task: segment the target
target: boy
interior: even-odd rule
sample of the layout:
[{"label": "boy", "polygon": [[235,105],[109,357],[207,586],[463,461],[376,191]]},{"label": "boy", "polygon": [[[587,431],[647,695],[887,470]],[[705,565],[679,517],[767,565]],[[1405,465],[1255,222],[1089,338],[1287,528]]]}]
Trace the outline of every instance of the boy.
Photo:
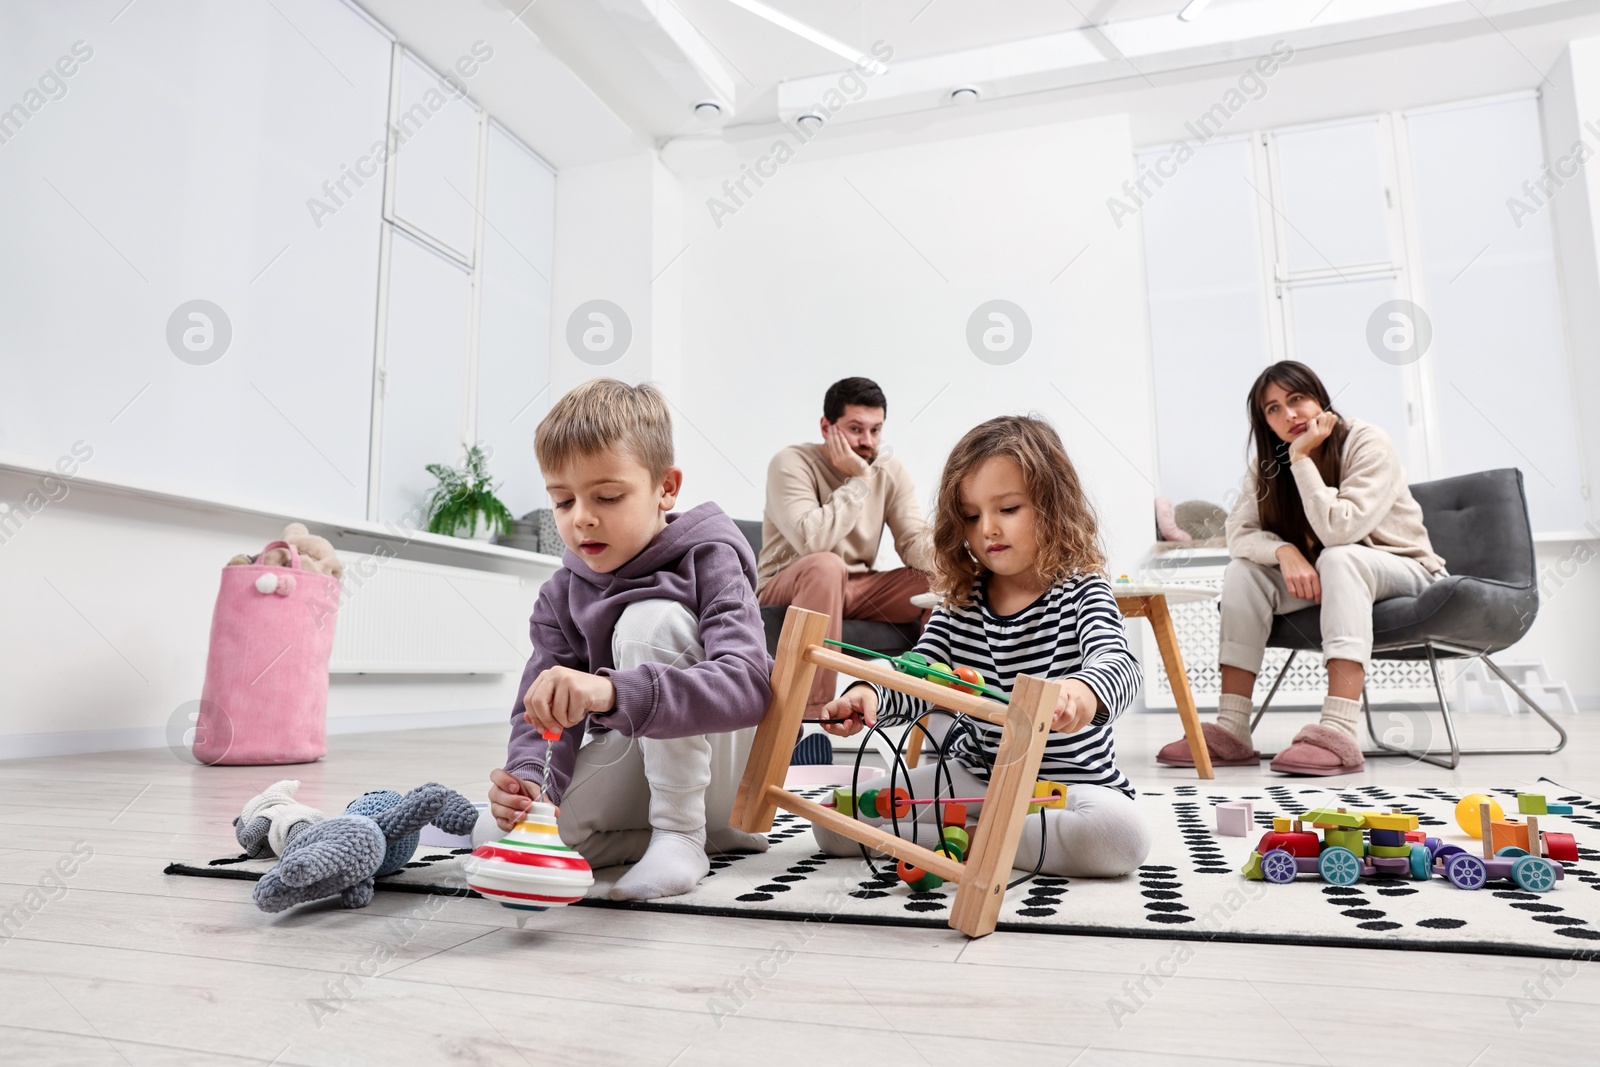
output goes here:
[{"label": "boy", "polygon": [[[560,835],[594,867],[635,863],[610,893],[614,899],[649,899],[689,892],[709,870],[707,850],[766,849],[766,840],[726,825],[754,732],[770,700],[770,664],[755,591],[756,567],[748,542],[718,506],[707,502],[681,514],[671,513],[683,476],[674,464],[670,413],[656,388],[596,378],[559,400],[536,429],[535,449],[566,550],[562,568],[542,585],[531,620],[532,655],[523,674],[505,768],[491,772],[490,811],[474,832],[474,844],[510,829],[535,798],[560,805]],[[556,742],[542,740],[546,729],[562,731]],[[548,763],[549,797],[541,795]]]}]

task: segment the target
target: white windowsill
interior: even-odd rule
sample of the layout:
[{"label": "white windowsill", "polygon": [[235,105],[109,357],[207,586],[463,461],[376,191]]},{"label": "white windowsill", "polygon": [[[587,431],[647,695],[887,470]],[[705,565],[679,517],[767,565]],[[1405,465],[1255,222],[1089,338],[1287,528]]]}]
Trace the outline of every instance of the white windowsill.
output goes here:
[{"label": "white windowsill", "polygon": [[311,512],[294,511],[237,498],[202,498],[151,482],[133,479],[105,480],[80,472],[69,479],[51,467],[15,453],[0,452],[0,470],[9,470],[31,476],[56,478],[70,486],[83,486],[111,492],[154,499],[199,511],[221,511],[269,517],[281,522],[300,521],[315,532],[346,533],[389,540],[400,539],[410,544],[542,565],[555,569],[561,566],[560,557],[505,547],[487,542],[441,535],[361,520],[331,517]]}]

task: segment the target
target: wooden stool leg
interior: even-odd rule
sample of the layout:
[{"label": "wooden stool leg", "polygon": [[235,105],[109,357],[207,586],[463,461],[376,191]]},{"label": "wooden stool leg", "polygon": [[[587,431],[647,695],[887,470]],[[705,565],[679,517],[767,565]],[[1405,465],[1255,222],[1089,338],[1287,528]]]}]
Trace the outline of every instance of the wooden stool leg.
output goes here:
[{"label": "wooden stool leg", "polygon": [[1214,778],[1209,752],[1204,741],[1199,718],[1165,597],[1159,595],[1146,598],[1146,612],[1162,657],[1198,776],[1202,779]]},{"label": "wooden stool leg", "polygon": [[1025,675],[1019,679],[1011,695],[1004,735],[994,764],[973,847],[952,908],[950,926],[972,937],[984,936],[994,930],[1033,791],[1061,684]]},{"label": "wooden stool leg", "polygon": [[914,769],[919,765],[924,742],[928,740],[930,736],[925,727],[931,716],[925,715],[918,719],[906,733],[904,760],[907,769]]},{"label": "wooden stool leg", "polygon": [[806,700],[817,668],[805,659],[804,650],[811,645],[821,645],[827,634],[828,615],[790,606],[787,610],[774,663],[771,703],[756,733],[733,808],[730,825],[749,833],[766,833],[772,828],[777,808],[766,792],[769,785],[781,786],[804,715]]}]

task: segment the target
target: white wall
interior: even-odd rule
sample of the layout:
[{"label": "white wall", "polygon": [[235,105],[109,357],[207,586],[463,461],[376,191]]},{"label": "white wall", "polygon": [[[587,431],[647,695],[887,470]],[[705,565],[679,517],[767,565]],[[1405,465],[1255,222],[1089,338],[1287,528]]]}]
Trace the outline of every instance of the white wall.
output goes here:
[{"label": "white wall", "polygon": [[[1552,220],[1563,289],[1563,311],[1567,324],[1568,351],[1578,413],[1581,457],[1591,485],[1600,474],[1600,341],[1600,159],[1590,157],[1573,176],[1561,180],[1561,172],[1571,175],[1584,146],[1589,157],[1600,155],[1600,36],[1573,42],[1550,73],[1550,84],[1541,94],[1547,166],[1562,184],[1545,187],[1552,194],[1543,208]],[[1591,498],[1588,503],[1590,519],[1600,518],[1600,503]],[[1530,202],[1524,190],[1510,190],[1508,194]],[[1539,181],[1543,175],[1529,175],[1530,180]]]},{"label": "white wall", "polygon": [[[1149,423],[1150,383],[1141,244],[1136,226],[1114,229],[1102,204],[1132,173],[1132,145],[1125,119],[1113,116],[1030,129],[846,152],[800,143],[790,160],[717,226],[706,203],[738,169],[684,174],[684,219],[682,365],[678,437],[688,504],[713,498],[735,517],[759,517],[767,462],[783,445],[815,439],[825,387],[846,375],[877,379],[890,401],[884,440],[910,469],[924,503],[930,502],[945,455],[965,430],[994,415],[1037,410],[1054,421],[1098,506],[1114,567],[1127,571],[1151,540],[1153,449]],[[1002,367],[983,362],[967,347],[967,319],[980,304],[998,297],[1021,306],[1033,325],[1032,345],[1018,361]],[[745,155],[752,163],[772,147],[769,140]]]},{"label": "white wall", "polygon": [[[53,499],[0,546],[0,649],[4,649],[5,685],[0,688],[0,758],[164,746],[172,715],[201,694],[211,618],[222,566],[237,552],[255,553],[282,530],[283,521],[210,507],[184,506],[131,493],[58,480],[42,491]],[[470,676],[333,676],[328,707],[330,733],[505,720],[514,702],[518,674]],[[0,500],[15,502],[40,489],[38,477],[0,470]],[[519,645],[526,642],[527,613],[522,608],[493,623]],[[428,562],[460,564],[459,553],[392,544],[392,549]],[[492,560],[479,565],[525,577],[533,584],[546,572],[538,565]],[[317,528],[341,549],[371,552],[372,540],[340,535],[336,528]]]},{"label": "white wall", "polygon": [[[655,182],[663,176],[653,153],[640,153],[622,159],[560,170],[557,175],[555,245],[551,327],[551,403],[580,382],[599,376],[613,376],[634,382],[651,377],[653,347],[657,338],[651,281],[656,272],[653,237],[658,212]],[[624,351],[586,353],[592,362],[578,358],[568,340],[569,319],[582,304],[603,299],[619,307],[632,335]]]}]

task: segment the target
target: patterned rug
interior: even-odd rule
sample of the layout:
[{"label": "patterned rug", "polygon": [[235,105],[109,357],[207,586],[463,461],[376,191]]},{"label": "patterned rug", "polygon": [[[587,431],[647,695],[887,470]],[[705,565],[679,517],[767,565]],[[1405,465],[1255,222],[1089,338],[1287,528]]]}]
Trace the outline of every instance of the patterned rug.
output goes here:
[{"label": "patterned rug", "polygon": [[[1575,794],[1550,798],[1574,805],[1573,816],[1540,816],[1541,829],[1574,833],[1579,843],[1580,862],[1564,864],[1565,878],[1546,894],[1527,893],[1508,882],[1491,882],[1479,891],[1460,891],[1438,876],[1426,882],[1371,877],[1348,887],[1329,885],[1310,874],[1287,886],[1247,880],[1238,871],[1274,816],[1292,817],[1319,805],[1412,812],[1430,835],[1479,850],[1454,823],[1455,794],[1433,787],[1391,791],[1374,785],[1333,790],[1304,780],[1233,791],[1209,783],[1142,792],[1138,800],[1155,829],[1153,851],[1137,873],[1118,879],[1071,879],[1038,875],[1008,892],[998,928],[1007,931],[1481,952],[1565,958],[1600,951],[1600,851],[1587,845],[1600,843],[1600,803]],[[790,920],[944,927],[956,886],[915,893],[892,877],[890,865],[876,861],[885,875],[874,875],[860,858],[829,858],[817,851],[807,823],[780,811],[767,853],[729,854],[713,859],[711,875],[689,894],[658,902],[619,903],[603,896],[621,869],[598,871],[596,889],[582,905]],[[468,896],[456,858],[468,849],[423,848],[408,868],[377,882],[380,889]],[[192,864],[170,863],[167,874],[256,879],[272,862],[230,857]],[[1213,805],[1220,801],[1253,800],[1256,830],[1247,838],[1217,836]],[[1505,808],[1514,813],[1516,789],[1495,789]],[[801,795],[822,798],[829,790],[809,787]]]}]

